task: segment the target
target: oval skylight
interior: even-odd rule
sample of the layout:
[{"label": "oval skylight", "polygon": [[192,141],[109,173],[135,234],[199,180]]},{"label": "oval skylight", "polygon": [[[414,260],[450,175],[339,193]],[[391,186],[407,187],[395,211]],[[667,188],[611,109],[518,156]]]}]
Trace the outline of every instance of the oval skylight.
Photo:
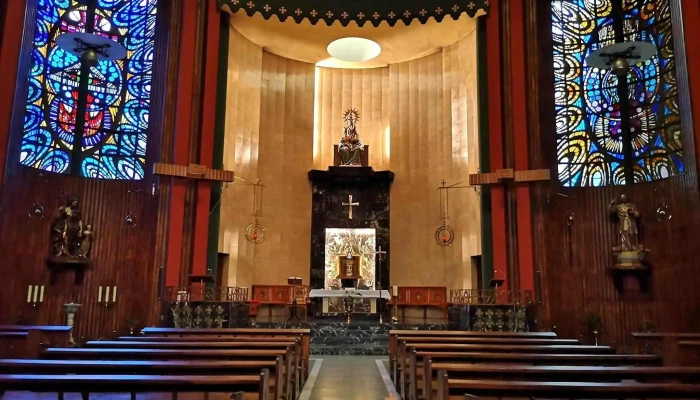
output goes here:
[{"label": "oval skylight", "polygon": [[328,53],[333,57],[339,60],[349,62],[361,62],[370,60],[377,57],[381,52],[381,48],[379,44],[371,40],[357,37],[348,37],[344,38],[338,39],[329,44],[327,48]]}]

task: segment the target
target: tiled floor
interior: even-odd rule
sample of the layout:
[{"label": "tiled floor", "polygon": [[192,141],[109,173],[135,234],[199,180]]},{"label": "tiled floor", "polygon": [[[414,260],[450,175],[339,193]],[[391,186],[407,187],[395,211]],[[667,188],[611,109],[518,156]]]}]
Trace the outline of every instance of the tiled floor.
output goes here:
[{"label": "tiled floor", "polygon": [[[315,362],[320,364],[320,369],[315,363],[310,377],[299,400],[385,400],[389,395],[385,381],[388,377],[387,372],[387,363],[384,358],[368,356],[319,356]],[[394,394],[394,399],[399,398]],[[381,373],[384,372],[384,380]]]}]

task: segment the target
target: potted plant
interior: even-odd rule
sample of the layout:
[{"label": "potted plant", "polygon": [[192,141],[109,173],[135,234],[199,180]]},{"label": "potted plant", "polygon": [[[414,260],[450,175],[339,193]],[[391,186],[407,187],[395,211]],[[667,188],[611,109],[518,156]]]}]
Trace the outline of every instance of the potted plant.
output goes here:
[{"label": "potted plant", "polygon": [[125,324],[129,331],[129,335],[134,335],[134,333],[140,321],[134,318],[126,318],[125,320]]},{"label": "potted plant", "polygon": [[602,318],[599,314],[593,312],[589,312],[586,316],[585,321],[586,328],[589,335],[593,335],[595,344],[597,347],[599,343],[599,336],[603,329],[603,325]]}]

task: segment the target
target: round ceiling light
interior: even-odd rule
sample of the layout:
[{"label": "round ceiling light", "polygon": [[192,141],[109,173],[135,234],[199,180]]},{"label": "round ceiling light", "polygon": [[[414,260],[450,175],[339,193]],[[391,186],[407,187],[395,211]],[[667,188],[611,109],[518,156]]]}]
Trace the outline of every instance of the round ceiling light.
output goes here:
[{"label": "round ceiling light", "polygon": [[328,53],[333,57],[339,60],[349,62],[361,62],[370,60],[378,56],[381,52],[381,48],[379,44],[371,40],[357,37],[347,37],[338,39],[330,43],[327,48]]}]

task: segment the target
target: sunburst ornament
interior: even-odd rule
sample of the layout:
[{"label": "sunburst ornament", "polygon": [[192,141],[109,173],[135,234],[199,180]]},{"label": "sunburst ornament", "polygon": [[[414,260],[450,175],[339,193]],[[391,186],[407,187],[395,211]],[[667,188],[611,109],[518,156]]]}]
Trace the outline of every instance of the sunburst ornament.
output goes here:
[{"label": "sunburst ornament", "polygon": [[351,109],[346,110],[343,116],[344,121],[352,124],[356,124],[360,119],[360,114],[358,110],[354,108],[349,108]]},{"label": "sunburst ornament", "polygon": [[260,243],[264,241],[266,236],[266,231],[267,231],[265,226],[256,222],[255,222],[248,225],[245,232],[245,236],[247,240],[251,242],[256,244]]}]

